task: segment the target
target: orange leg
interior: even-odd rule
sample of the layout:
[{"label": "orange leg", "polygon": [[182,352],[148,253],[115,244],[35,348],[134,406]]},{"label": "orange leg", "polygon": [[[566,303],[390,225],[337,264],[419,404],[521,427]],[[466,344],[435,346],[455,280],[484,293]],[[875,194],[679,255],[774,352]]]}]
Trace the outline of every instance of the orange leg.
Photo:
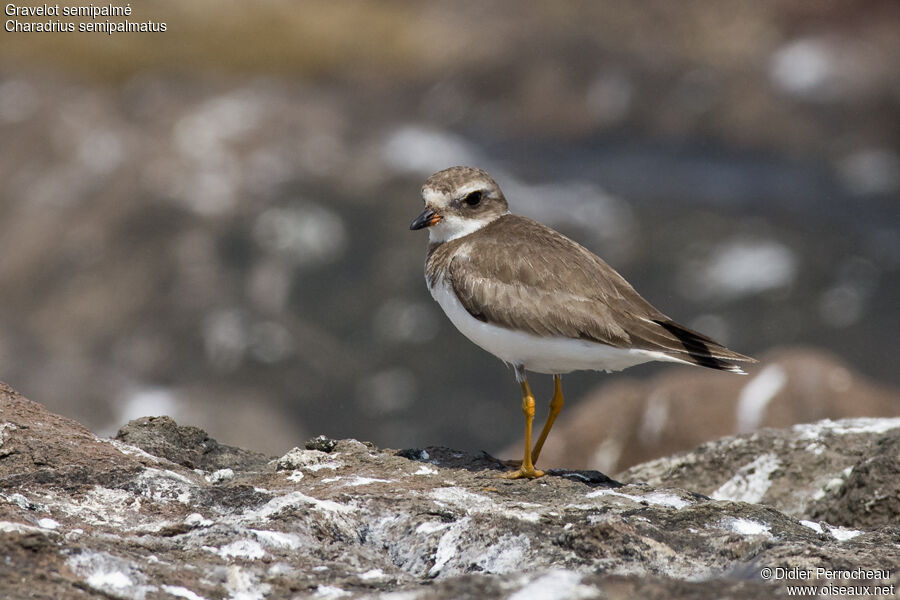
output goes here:
[{"label": "orange leg", "polygon": [[503,477],[508,479],[531,478],[542,477],[544,473],[535,469],[531,457],[531,452],[532,428],[535,409],[535,400],[529,386],[528,381],[523,379],[521,382],[522,398],[522,407],[526,422],[525,433],[525,438],[524,459],[519,469],[510,473],[503,474]]},{"label": "orange leg", "polygon": [[531,454],[531,460],[532,464],[536,464],[545,441],[558,415],[561,411],[564,403],[564,400],[561,388],[561,376],[557,374],[554,377],[554,394],[551,401],[548,417]]}]

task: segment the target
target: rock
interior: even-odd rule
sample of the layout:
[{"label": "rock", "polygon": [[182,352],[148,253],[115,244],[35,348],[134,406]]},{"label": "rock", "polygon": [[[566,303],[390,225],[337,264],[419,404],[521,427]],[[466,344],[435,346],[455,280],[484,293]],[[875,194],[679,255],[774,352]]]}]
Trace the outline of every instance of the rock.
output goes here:
[{"label": "rock", "polygon": [[861,456],[851,468],[849,475],[844,478],[840,488],[834,491],[833,486],[829,486],[830,494],[813,508],[812,516],[839,525],[871,527],[879,527],[892,524],[896,525],[900,514],[900,431],[895,430],[880,439]]},{"label": "rock", "polygon": [[337,443],[335,440],[330,439],[323,435],[321,435],[307,441],[304,447],[308,450],[317,450],[328,453],[334,449]]},{"label": "rock", "polygon": [[[672,367],[645,381],[619,375],[569,409],[564,409],[541,454],[540,467],[590,468],[615,473],[642,462],[686,450],[718,437],[754,431],[762,427],[783,427],[825,419],[841,419],[851,417],[891,417],[900,414],[900,390],[873,384],[832,355],[817,350],[792,348],[766,353],[746,377],[700,369]],[[522,446],[518,441],[500,454],[517,456]]]},{"label": "rock", "polygon": [[900,513],[900,418],[861,418],[796,425],[786,430],[765,429],[759,432],[709,442],[692,451],[638,465],[619,475],[623,482],[686,487],[715,499],[767,504],[795,518],[825,520],[834,525],[865,528],[896,527]]},{"label": "rock", "polygon": [[272,458],[262,454],[220,444],[200,428],[189,426],[178,426],[171,417],[161,416],[159,417],[145,417],[131,421],[119,430],[115,439],[142,449],[148,453],[194,469],[211,470],[240,467],[247,470],[259,469]]},{"label": "rock", "polygon": [[5,485],[28,485],[30,481],[42,485],[61,485],[70,490],[90,481],[101,485],[127,479],[144,467],[137,448],[131,449],[112,440],[101,440],[77,422],[49,412],[39,405],[22,397],[5,384],[0,383],[0,471]]},{"label": "rock", "polygon": [[[900,553],[897,524],[879,521],[896,506],[886,502],[841,524],[804,522],[775,506],[779,502],[822,512],[839,508],[824,501],[852,503],[872,484],[889,497],[897,488],[888,476],[900,420],[827,422],[784,431],[770,430],[701,447],[693,454],[635,469],[621,483],[592,472],[558,471],[534,481],[509,481],[497,477],[507,467],[493,457],[441,448],[389,450],[354,440],[335,440],[331,451],[297,448],[267,463],[236,449],[223,449],[201,431],[164,419],[140,419],[127,425],[117,440],[98,439],[77,423],[54,415],[5,386],[0,389],[0,553],[0,586],[4,597],[215,598],[297,598],[380,597],[393,591],[403,598],[505,597],[512,598],[753,598],[786,595],[785,581],[764,580],[764,569],[864,568],[885,570],[851,582],[863,585],[898,585]],[[753,455],[772,458],[759,461],[755,470],[768,473],[770,484],[762,494],[772,505],[709,498],[705,491],[718,481],[751,481],[755,478],[746,467]],[[845,464],[855,465],[871,457],[869,474],[818,499],[816,482],[839,476]],[[796,467],[780,462],[804,452],[816,458]],[[792,496],[786,486],[789,476],[805,476]],[[804,576],[814,585],[826,581]]]}]

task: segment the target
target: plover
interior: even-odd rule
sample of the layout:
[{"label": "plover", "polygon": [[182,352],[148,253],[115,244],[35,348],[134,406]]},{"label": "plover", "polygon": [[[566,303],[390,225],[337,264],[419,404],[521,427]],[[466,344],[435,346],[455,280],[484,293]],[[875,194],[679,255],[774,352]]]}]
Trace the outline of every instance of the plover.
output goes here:
[{"label": "plover", "polygon": [[[428,289],[457,329],[471,341],[513,367],[521,389],[525,428],[524,458],[518,469],[503,476],[510,478],[536,478],[544,474],[534,467],[549,432],[564,403],[560,375],[577,370],[617,371],[651,361],[669,361],[744,374],[739,364],[756,360],[730,350],[707,337],[675,322],[644,300],[620,274],[586,248],[539,222],[509,213],[507,202],[497,183],[482,169],[457,166],[430,175],[421,190],[426,209],[410,224],[411,231],[428,227],[429,235],[425,272]],[[535,401],[527,381],[527,371],[554,375],[554,391],[547,420],[533,448],[531,444]]]}]

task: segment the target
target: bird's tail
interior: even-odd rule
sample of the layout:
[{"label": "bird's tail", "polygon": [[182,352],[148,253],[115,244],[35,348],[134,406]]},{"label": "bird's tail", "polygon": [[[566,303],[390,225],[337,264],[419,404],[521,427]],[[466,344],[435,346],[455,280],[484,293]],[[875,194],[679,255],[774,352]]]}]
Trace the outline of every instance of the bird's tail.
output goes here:
[{"label": "bird's tail", "polygon": [[739,363],[756,363],[756,359],[740,354],[729,349],[708,337],[670,320],[654,320],[657,324],[665,330],[671,338],[672,344],[666,348],[665,353],[675,358],[704,367],[740,374],[747,374]]}]

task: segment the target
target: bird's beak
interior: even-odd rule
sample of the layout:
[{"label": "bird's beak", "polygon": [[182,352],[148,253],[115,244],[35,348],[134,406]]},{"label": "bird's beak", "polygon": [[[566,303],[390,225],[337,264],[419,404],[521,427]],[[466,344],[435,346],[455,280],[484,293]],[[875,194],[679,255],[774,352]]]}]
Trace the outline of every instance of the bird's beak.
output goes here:
[{"label": "bird's beak", "polygon": [[432,226],[438,223],[443,218],[431,209],[426,207],[424,211],[410,224],[410,230],[416,230]]}]

